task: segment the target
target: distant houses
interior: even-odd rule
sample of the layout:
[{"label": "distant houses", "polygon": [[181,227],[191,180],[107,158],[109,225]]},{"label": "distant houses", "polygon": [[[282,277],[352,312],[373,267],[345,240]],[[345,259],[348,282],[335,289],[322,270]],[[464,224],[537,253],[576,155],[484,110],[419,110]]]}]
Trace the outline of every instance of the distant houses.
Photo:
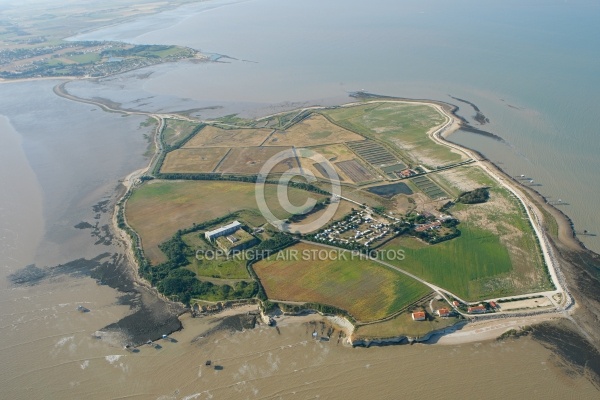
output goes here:
[{"label": "distant houses", "polygon": [[426,318],[426,313],[423,311],[419,311],[417,312],[413,312],[412,315],[412,319],[415,321],[424,321]]}]

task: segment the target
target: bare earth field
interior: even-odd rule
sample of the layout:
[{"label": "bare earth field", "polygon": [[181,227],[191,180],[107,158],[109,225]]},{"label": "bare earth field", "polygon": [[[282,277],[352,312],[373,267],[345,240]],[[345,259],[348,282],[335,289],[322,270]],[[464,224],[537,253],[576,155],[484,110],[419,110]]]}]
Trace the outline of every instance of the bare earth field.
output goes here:
[{"label": "bare earth field", "polygon": [[[269,298],[282,301],[315,302],[334,306],[348,311],[358,321],[373,321],[389,315],[424,296],[429,292],[428,288],[415,280],[368,260],[355,260],[351,262],[325,257],[322,262],[320,255],[303,260],[302,254],[311,254],[310,251],[329,251],[322,247],[301,243],[279,253],[280,259],[275,255],[254,265],[255,270],[261,280]],[[298,259],[294,260],[290,251],[298,251]]]},{"label": "bare earth field", "polygon": [[304,147],[347,142],[352,141],[364,140],[364,137],[333,124],[320,114],[313,114],[308,118],[294,125],[285,131],[276,131],[270,139],[264,144],[267,146],[289,146]]},{"label": "bare earth field", "polygon": [[[290,150],[290,148],[280,147],[245,147],[243,148],[233,148],[225,158],[219,167],[216,172],[244,174],[255,174],[259,173],[264,164],[272,157],[278,153],[283,151]],[[299,167],[297,159],[291,158],[278,164],[271,169],[272,173],[284,172],[290,169]]]},{"label": "bare earth field", "polygon": [[181,148],[168,153],[162,165],[161,170],[162,173],[206,173],[212,172],[221,160],[228,152],[230,148]]},{"label": "bare earth field", "polygon": [[212,126],[206,126],[184,145],[184,148],[217,147],[236,147],[259,146],[268,136],[273,131],[266,129],[223,129]]}]

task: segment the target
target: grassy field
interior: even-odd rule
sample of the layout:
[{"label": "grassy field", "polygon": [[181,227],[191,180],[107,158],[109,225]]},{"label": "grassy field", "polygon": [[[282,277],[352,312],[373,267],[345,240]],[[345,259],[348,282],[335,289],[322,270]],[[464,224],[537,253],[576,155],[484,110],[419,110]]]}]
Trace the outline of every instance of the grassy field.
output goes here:
[{"label": "grassy field", "polygon": [[[223,279],[250,279],[249,275],[245,266],[246,262],[241,258],[235,259],[234,258],[228,259],[224,256],[213,259],[211,257],[203,258],[189,257],[190,264],[187,268],[194,272],[201,277],[207,277]],[[195,250],[215,250],[210,246],[200,237],[202,233],[196,232],[185,234],[182,238],[189,247]]]},{"label": "grassy field", "polygon": [[269,129],[223,129],[212,126],[206,126],[196,135],[185,144],[183,148],[216,147],[238,147],[259,146],[268,136],[273,131]]},{"label": "grassy field", "polygon": [[313,114],[308,118],[294,125],[285,131],[276,131],[272,136],[264,145],[305,147],[347,142],[352,141],[365,140],[362,136],[333,124],[321,115],[317,114]]},{"label": "grassy field", "polygon": [[394,318],[380,323],[359,326],[353,334],[353,338],[358,339],[363,338],[367,339],[384,338],[390,338],[405,335],[411,337],[420,337],[432,331],[453,325],[461,320],[455,317],[443,318],[436,317],[432,320],[420,321],[413,321],[410,311],[401,314]]},{"label": "grassy field", "polygon": [[162,165],[160,173],[199,173],[212,172],[219,162],[228,152],[230,148],[193,148],[189,149],[183,148],[168,153]]},{"label": "grassy field", "polygon": [[499,238],[491,232],[477,228],[465,222],[460,224],[461,236],[451,240],[433,245],[429,245],[414,238],[404,237],[394,239],[386,245],[384,249],[404,250],[405,260],[389,260],[389,262],[426,280],[450,291],[466,300],[475,301],[482,298],[514,294],[514,286],[495,287],[493,278],[510,273],[513,268],[510,256],[506,247],[502,245]]},{"label": "grassy field", "polygon": [[[147,182],[134,191],[127,204],[126,214],[129,224],[140,234],[146,256],[155,264],[166,260],[158,245],[170,238],[178,230],[240,210],[250,210],[246,214],[253,217],[254,221],[246,221],[256,226],[262,225],[266,222],[258,212],[255,196],[255,185],[250,183],[219,181],[157,181]],[[278,218],[285,218],[289,216],[277,202],[277,185],[266,185],[265,190],[266,203]],[[316,200],[325,199],[323,196],[290,187],[288,193],[291,203],[298,205],[303,204],[309,196]],[[339,218],[339,212],[334,218]]]},{"label": "grassy field", "polygon": [[410,160],[415,164],[423,164],[433,166],[442,165],[459,161],[464,157],[459,154],[455,153],[448,148],[437,144],[427,137],[427,133],[430,129],[443,123],[445,119],[438,111],[427,105],[396,103],[391,102],[368,104],[352,107],[346,107],[325,111],[323,113],[340,125],[356,132],[388,143],[398,149],[403,158]]},{"label": "grassy field", "polygon": [[298,259],[294,260],[291,256],[286,260],[277,259],[277,255],[253,265],[270,299],[306,302],[317,302],[334,306],[346,310],[358,321],[372,321],[382,318],[399,310],[427,294],[430,290],[425,286],[401,274],[368,260],[343,261],[332,257],[328,260],[320,261],[322,257],[310,257],[305,261],[302,256],[313,250],[330,250],[322,247],[301,243],[285,250],[280,255],[292,254],[290,250],[298,251]]},{"label": "grassy field", "polygon": [[194,129],[198,124],[190,121],[170,119],[165,119],[165,126],[162,134],[162,138],[165,144],[169,146],[174,146],[178,144],[183,140],[184,140],[192,133]]},{"label": "grassy field", "polygon": [[469,205],[457,204],[451,208],[452,214],[465,223],[478,229],[482,229],[498,237],[500,242],[508,251],[512,266],[510,273],[498,275],[494,278],[489,278],[482,282],[482,286],[493,292],[506,291],[513,294],[548,290],[552,288],[536,237],[525,211],[519,201],[507,190],[502,187],[481,169],[474,166],[455,168],[443,174],[436,174],[435,178],[443,181],[445,187],[454,187],[453,193],[461,192],[483,186],[490,187],[490,198],[486,203]]},{"label": "grassy field", "polygon": [[66,58],[76,63],[82,64],[91,63],[95,62],[100,61],[100,55],[95,53],[85,53],[87,54],[70,55]]}]

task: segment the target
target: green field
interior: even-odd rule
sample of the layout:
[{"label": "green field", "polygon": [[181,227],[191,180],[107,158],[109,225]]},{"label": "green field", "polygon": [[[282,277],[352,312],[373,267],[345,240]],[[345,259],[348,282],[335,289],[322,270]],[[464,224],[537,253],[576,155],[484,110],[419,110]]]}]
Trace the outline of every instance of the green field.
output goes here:
[{"label": "green field", "polygon": [[80,64],[85,64],[100,61],[101,58],[99,54],[90,52],[90,53],[74,55],[68,55],[66,58]]},{"label": "green field", "polygon": [[390,102],[386,103],[376,103],[350,107],[341,107],[336,109],[324,111],[323,114],[329,117],[333,121],[343,127],[374,139],[383,141],[395,147],[402,157],[411,161],[416,164],[423,164],[433,166],[441,165],[461,161],[463,157],[447,148],[436,143],[429,138],[427,133],[430,129],[443,123],[445,119],[438,111],[427,105]]},{"label": "green field", "polygon": [[[428,287],[402,274],[369,260],[342,260],[336,257],[308,257],[304,260],[303,255],[313,250],[329,251],[330,249],[310,244],[300,243],[277,254],[287,259],[278,259],[277,255],[253,265],[259,277],[268,297],[275,300],[305,302],[315,302],[330,305],[345,310],[358,321],[371,321],[383,318],[400,310],[430,292]],[[293,259],[291,251],[298,251],[298,259]]]},{"label": "green field", "polygon": [[[246,262],[242,259],[228,259],[224,256],[214,259],[206,257],[199,257],[200,259],[193,257],[188,257],[190,264],[186,268],[194,272],[201,277],[207,277],[223,279],[248,279],[250,278],[246,268]],[[200,237],[203,233],[194,232],[182,236],[183,241],[194,251],[201,250],[214,250],[214,248],[208,244]]]},{"label": "green field", "polygon": [[396,250],[403,249],[405,254],[405,260],[389,260],[389,262],[430,282],[452,292],[466,300],[475,301],[479,299],[512,294],[514,287],[493,287],[491,278],[511,272],[513,267],[507,248],[501,244],[500,239],[492,233],[475,227],[466,223],[462,223],[458,226],[462,233],[460,237],[444,242],[433,245],[428,245],[415,238],[403,237],[395,239],[388,243],[384,248]]}]

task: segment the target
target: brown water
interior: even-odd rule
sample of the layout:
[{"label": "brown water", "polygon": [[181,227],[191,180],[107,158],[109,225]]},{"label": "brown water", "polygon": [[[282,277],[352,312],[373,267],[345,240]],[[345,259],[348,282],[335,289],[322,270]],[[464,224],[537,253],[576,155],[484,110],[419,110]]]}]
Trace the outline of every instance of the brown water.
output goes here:
[{"label": "brown water", "polygon": [[[2,350],[14,363],[2,373],[2,387],[6,398],[142,398],[146,399],[335,398],[440,398],[498,399],[525,396],[532,399],[597,399],[598,392],[580,373],[561,363],[553,354],[531,339],[525,338],[502,343],[492,342],[448,347],[421,345],[362,349],[345,347],[334,342],[317,342],[309,338],[313,329],[301,324],[280,325],[280,335],[274,328],[260,327],[254,330],[232,334],[219,333],[195,343],[189,343],[197,334],[208,326],[205,321],[189,320],[184,331],[171,335],[178,343],[162,341],[160,350],[144,345],[137,354],[129,353],[92,338],[86,333],[95,327],[90,319],[107,321],[119,315],[121,310],[107,303],[95,305],[100,308],[92,316],[65,317],[71,306],[28,314],[28,329],[44,328],[44,332],[32,333],[29,342]],[[82,293],[92,288],[72,283],[65,288]],[[69,296],[56,293],[46,299],[68,301]],[[218,370],[204,365],[207,358],[223,369]]]}]

